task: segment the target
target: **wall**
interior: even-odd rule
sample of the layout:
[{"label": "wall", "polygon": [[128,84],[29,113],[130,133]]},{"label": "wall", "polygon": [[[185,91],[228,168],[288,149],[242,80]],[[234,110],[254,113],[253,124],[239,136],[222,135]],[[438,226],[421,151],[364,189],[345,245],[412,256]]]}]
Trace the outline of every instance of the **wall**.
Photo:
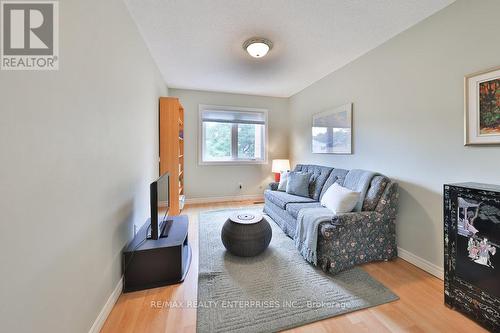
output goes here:
[{"label": "wall", "polygon": [[1,162],[0,211],[2,215],[0,226],[1,277],[0,290],[0,332],[88,332],[121,277],[121,250],[132,236],[134,223],[142,225],[149,214],[149,182],[158,175],[158,97],[168,93],[166,86],[123,2],[119,0],[60,1],[60,70],[51,72],[0,72],[0,140]]},{"label": "wall", "polygon": [[[463,147],[463,81],[464,75],[499,65],[500,43],[496,42],[500,25],[497,15],[500,11],[500,2],[495,0],[473,1],[460,0],[346,66],[310,86],[290,99],[291,126],[290,150],[293,161],[315,163],[344,168],[361,168],[375,170],[390,176],[401,184],[401,196],[400,213],[397,228],[399,246],[439,267],[443,265],[442,187],[444,183],[463,181],[474,181],[500,184],[500,147]],[[311,142],[310,129],[312,114],[333,106],[341,105],[353,101],[354,131],[354,154],[349,156],[311,154]]]},{"label": "wall", "polygon": [[[207,92],[175,89],[170,89],[170,95],[179,97],[185,111],[185,193],[187,199],[200,198],[246,196],[252,196],[261,195],[269,182],[273,180],[273,175],[271,171],[271,159],[276,158],[288,158],[288,136],[287,99],[280,98],[224,93]],[[269,163],[258,165],[230,165],[226,166],[216,165],[198,165],[199,104],[263,108],[268,109],[269,157]],[[243,185],[243,189],[238,188],[239,182]]]}]

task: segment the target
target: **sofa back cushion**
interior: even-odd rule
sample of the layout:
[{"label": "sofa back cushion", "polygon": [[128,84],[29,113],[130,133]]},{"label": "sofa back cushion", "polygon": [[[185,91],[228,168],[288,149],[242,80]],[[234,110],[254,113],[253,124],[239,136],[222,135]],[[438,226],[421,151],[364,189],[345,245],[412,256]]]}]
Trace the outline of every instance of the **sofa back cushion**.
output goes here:
[{"label": "sofa back cushion", "polygon": [[[336,183],[343,186],[345,177],[349,171],[344,169],[336,169],[329,167],[314,165],[308,165],[298,164],[293,171],[299,171],[306,172],[311,174],[311,181],[309,187],[309,196],[316,201],[320,201],[327,189],[334,183]],[[375,210],[385,190],[387,185],[391,183],[391,181],[388,177],[381,175],[373,177],[363,203],[362,211],[371,211]]]},{"label": "sofa back cushion", "polygon": [[309,197],[316,201],[319,201],[323,186],[333,169],[333,168],[329,167],[314,165],[309,165],[297,164],[294,170],[295,171],[308,173],[310,174],[309,189]]},{"label": "sofa back cushion", "polygon": [[385,190],[387,185],[391,182],[389,178],[385,176],[381,175],[377,175],[372,179],[364,200],[362,210],[365,211],[371,211],[375,210]]},{"label": "sofa back cushion", "polygon": [[[377,175],[372,179],[364,200],[362,210],[365,211],[373,211],[377,206],[388,183],[390,183],[390,179],[388,177],[381,175]],[[342,169],[334,169],[326,181],[321,192],[320,199],[322,198],[326,191],[332,184],[336,183],[343,186],[344,181],[345,177],[349,171]]]},{"label": "sofa back cushion", "polygon": [[320,199],[322,198],[326,191],[332,184],[336,183],[342,186],[343,186],[344,180],[348,172],[348,170],[342,169],[335,169],[334,168],[327,179],[324,184],[322,189],[320,193]]}]

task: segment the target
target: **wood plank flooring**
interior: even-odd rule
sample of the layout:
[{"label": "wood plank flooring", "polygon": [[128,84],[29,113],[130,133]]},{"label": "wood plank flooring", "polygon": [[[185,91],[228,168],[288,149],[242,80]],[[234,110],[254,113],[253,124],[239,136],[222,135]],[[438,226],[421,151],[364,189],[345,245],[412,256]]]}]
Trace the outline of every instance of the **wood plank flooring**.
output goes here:
[{"label": "wood plank flooring", "polygon": [[[401,259],[390,261],[363,265],[363,269],[398,295],[400,300],[379,306],[358,311],[306,325],[287,331],[295,333],[310,332],[449,332],[487,332],[468,318],[446,307],[443,301],[443,282],[438,279]],[[185,208],[183,214],[188,215],[190,220],[189,237],[193,252],[191,267],[185,281],[181,284],[121,295],[100,332],[118,332],[122,333],[131,332],[181,332],[185,333],[196,332],[196,309],[176,307],[174,306],[183,302],[195,301],[197,296],[198,255],[198,215],[201,211],[251,206],[253,202],[233,202],[227,203],[192,205]],[[161,306],[163,302],[170,302],[170,306]]]}]

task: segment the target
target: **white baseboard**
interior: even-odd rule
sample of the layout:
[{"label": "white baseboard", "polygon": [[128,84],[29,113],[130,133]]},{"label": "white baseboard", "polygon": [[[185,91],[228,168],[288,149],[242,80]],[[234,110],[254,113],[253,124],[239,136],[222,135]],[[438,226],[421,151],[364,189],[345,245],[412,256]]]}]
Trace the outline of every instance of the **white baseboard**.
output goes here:
[{"label": "white baseboard", "polygon": [[241,201],[250,200],[261,201],[264,199],[263,195],[259,194],[260,195],[248,195],[226,196],[216,197],[194,198],[186,198],[185,203],[186,204],[198,204],[207,203],[222,202]]},{"label": "white baseboard", "polygon": [[444,273],[443,268],[436,265],[398,246],[398,257],[412,264],[433,275],[442,280],[444,279]]},{"label": "white baseboard", "polygon": [[123,286],[123,278],[120,278],[115,288],[102,309],[88,333],[99,333],[103,326],[106,320],[122,292]]}]

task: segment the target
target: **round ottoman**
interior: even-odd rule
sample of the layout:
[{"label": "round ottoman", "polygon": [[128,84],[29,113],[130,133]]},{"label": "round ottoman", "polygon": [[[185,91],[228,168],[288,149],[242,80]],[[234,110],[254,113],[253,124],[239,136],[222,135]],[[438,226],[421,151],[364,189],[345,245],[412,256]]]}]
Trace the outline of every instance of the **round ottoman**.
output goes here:
[{"label": "round ottoman", "polygon": [[272,231],[271,227],[265,218],[260,214],[245,212],[240,212],[233,215],[227,220],[223,226],[221,234],[222,242],[228,251],[237,256],[246,257],[256,256],[265,250],[268,246],[272,237]]}]

